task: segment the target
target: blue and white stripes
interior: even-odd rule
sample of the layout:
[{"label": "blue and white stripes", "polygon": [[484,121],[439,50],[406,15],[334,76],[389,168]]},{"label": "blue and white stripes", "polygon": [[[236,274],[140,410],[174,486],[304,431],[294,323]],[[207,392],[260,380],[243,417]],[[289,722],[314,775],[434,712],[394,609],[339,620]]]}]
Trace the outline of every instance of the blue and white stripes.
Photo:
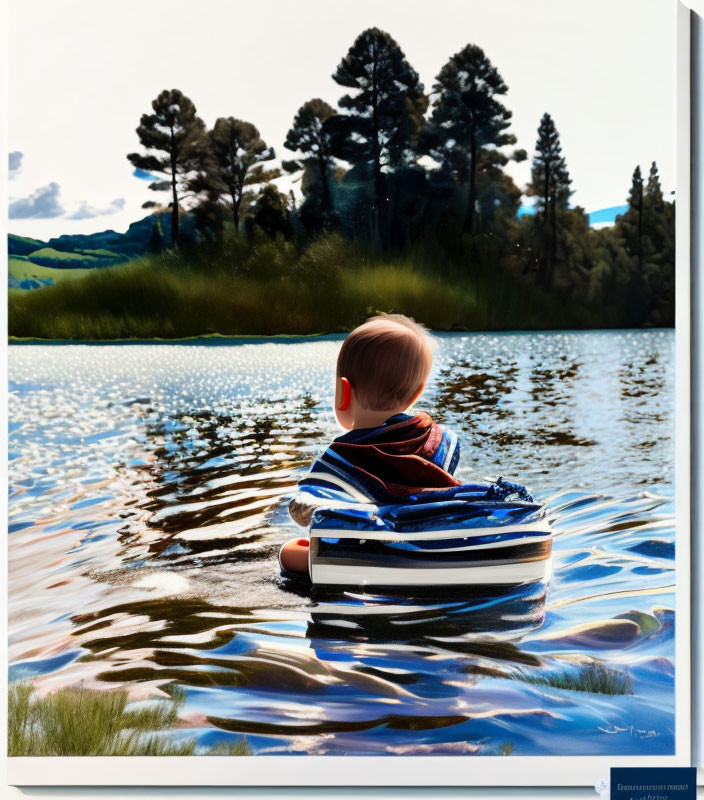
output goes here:
[{"label": "blue and white stripes", "polygon": [[[305,492],[312,488],[315,493],[326,490],[346,493],[348,503],[351,498],[358,502],[373,502],[378,499],[379,482],[365,475],[363,471],[355,468],[353,464],[330,447],[313,463],[309,474],[299,482],[300,491]],[[441,443],[433,455],[432,462],[450,475],[456,470],[460,455],[460,445],[456,434],[451,431],[443,431]],[[359,438],[360,443],[365,440]]]},{"label": "blue and white stripes", "polygon": [[510,585],[544,579],[549,575],[552,542],[551,531],[543,507],[533,502],[521,487],[499,481],[489,484],[468,484],[437,492],[421,492],[400,504],[380,505],[357,499],[362,493],[346,494],[339,484],[321,478],[308,481],[304,490],[320,505],[313,514],[310,530],[310,573],[314,585],[332,585],[388,587]]}]

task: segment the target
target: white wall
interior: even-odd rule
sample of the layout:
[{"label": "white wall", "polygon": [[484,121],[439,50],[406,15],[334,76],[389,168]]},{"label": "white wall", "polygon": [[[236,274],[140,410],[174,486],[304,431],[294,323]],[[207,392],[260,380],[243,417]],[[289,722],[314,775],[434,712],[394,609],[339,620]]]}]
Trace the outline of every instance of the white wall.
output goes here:
[{"label": "white wall", "polygon": [[[692,320],[692,397],[693,497],[692,538],[692,603],[693,617],[692,666],[694,681],[693,692],[693,764],[704,768],[704,680],[702,676],[704,661],[704,580],[701,575],[704,553],[702,538],[704,527],[704,511],[699,501],[704,494],[704,322],[701,317],[701,311],[704,306],[704,233],[701,228],[704,218],[704,0],[698,0],[695,4],[702,15],[692,13],[691,80],[691,216]],[[704,780],[704,775],[700,775],[700,781]]]}]

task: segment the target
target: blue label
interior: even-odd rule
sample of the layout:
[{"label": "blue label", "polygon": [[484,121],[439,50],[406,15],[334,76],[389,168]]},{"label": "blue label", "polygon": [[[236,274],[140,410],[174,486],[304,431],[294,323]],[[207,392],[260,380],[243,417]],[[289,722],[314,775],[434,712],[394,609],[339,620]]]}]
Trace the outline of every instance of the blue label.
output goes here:
[{"label": "blue label", "polygon": [[611,768],[610,787],[610,794],[611,800],[696,800],[696,768],[667,768]]}]

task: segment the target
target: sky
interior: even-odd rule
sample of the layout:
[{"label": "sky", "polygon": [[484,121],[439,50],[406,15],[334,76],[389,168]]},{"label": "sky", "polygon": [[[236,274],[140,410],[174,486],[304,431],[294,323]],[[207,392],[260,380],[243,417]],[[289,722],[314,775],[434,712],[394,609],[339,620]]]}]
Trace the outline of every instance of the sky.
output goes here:
[{"label": "sky", "polygon": [[[655,159],[667,194],[675,187],[675,3],[670,0],[456,0],[353,0],[270,0],[266,4],[227,0],[147,0],[62,0],[9,0],[9,231],[42,239],[66,233],[89,233],[111,228],[120,231],[147,213],[140,205],[165,196],[148,190],[148,181],[137,177],[125,154],[141,149],[134,129],[156,95],[164,88],[178,88],[190,96],[208,127],[220,116],[233,116],[253,122],[280,157],[291,158],[282,145],[297,109],[307,100],[319,96],[334,105],[345,92],[330,77],[360,31],[376,25],[392,34],[429,92],[437,74],[449,57],[470,42],[483,48],[510,88],[503,102],[514,112],[512,129],[521,147],[533,154],[539,117],[548,110],[557,126],[575,191],[571,202],[590,212],[624,204],[636,163],[646,172]],[[529,178],[529,162],[507,168],[522,189]]]}]

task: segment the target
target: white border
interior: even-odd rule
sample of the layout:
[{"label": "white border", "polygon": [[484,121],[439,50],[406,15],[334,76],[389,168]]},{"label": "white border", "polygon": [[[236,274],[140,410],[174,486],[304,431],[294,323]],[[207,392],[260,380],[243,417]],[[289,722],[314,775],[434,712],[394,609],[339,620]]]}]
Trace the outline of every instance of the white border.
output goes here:
[{"label": "white border", "polygon": [[10,759],[10,784],[21,786],[70,786],[89,785],[156,786],[171,785],[194,786],[315,786],[332,787],[353,786],[396,787],[400,786],[445,787],[491,786],[518,787],[543,786],[592,787],[601,779],[608,780],[610,767],[631,767],[688,766],[688,756],[651,757],[529,756],[457,756],[249,756],[225,757],[221,756],[103,757],[26,757]]},{"label": "white border", "polygon": [[[701,221],[702,207],[704,200],[704,165],[702,161],[704,146],[704,99],[701,94],[704,89],[704,2],[700,1],[691,13],[691,31],[690,96],[691,100],[690,151],[691,206],[689,215],[690,222]],[[694,579],[695,570],[700,563],[703,550],[701,540],[695,535],[691,538],[692,584],[691,604],[693,620],[692,630],[693,726],[693,765],[704,766],[704,732],[701,725],[704,694],[704,685],[700,671],[695,668],[704,655],[704,639],[702,603],[704,599],[704,587],[700,581]],[[704,411],[704,324],[698,314],[692,317],[692,408],[692,480],[694,497],[698,497],[704,489],[704,423],[702,415]],[[704,236],[698,224],[692,224],[690,231],[691,295],[691,309],[701,309],[704,301]],[[692,508],[692,531],[700,531],[704,520],[704,509],[694,502]],[[704,771],[699,776],[700,783],[704,783]]]},{"label": "white border", "polygon": [[[0,350],[0,474],[3,478],[0,496],[0,535],[3,539],[0,551],[0,641],[0,719],[0,787],[9,782],[7,750],[7,686],[8,664],[8,515],[8,390],[7,348],[8,272],[7,226],[9,221],[4,210],[8,208],[8,180],[7,159],[0,170],[0,206],[3,210],[0,214],[0,264],[2,268],[0,283],[0,334],[6,337]],[[8,120],[8,73],[9,9],[7,3],[0,3],[0,47],[2,54],[0,65],[0,111],[3,115],[3,121]],[[0,151],[5,160],[9,151],[7,129],[7,123],[0,125]]]},{"label": "white border", "polygon": [[676,590],[675,685],[676,703],[676,762],[681,766],[691,765],[692,728],[691,599],[691,410],[691,254],[690,231],[691,182],[690,172],[691,76],[691,11],[678,1],[677,8],[677,150],[676,229],[676,295],[675,336],[676,346],[675,421]]},{"label": "white border", "polygon": [[[678,62],[677,66],[678,136],[676,311],[676,545],[677,549],[676,582],[677,633],[676,640],[676,755],[663,757],[544,756],[540,757],[436,756],[377,757],[291,756],[261,756],[229,758],[214,756],[173,757],[7,758],[7,783],[16,786],[444,786],[591,786],[608,775],[611,767],[689,766],[691,755],[690,701],[691,697],[690,654],[690,566],[688,557],[690,538],[690,245],[689,233],[690,161],[689,115],[690,111],[690,11],[679,2],[677,6]],[[4,607],[2,630],[6,630],[7,606],[4,587],[0,599]],[[7,570],[6,537],[1,562]],[[2,659],[6,674],[7,656],[5,643]],[[0,732],[0,743],[6,740],[6,730]],[[6,680],[1,699],[6,703]],[[6,431],[1,440],[6,451]],[[6,458],[2,466],[7,476]]]}]

